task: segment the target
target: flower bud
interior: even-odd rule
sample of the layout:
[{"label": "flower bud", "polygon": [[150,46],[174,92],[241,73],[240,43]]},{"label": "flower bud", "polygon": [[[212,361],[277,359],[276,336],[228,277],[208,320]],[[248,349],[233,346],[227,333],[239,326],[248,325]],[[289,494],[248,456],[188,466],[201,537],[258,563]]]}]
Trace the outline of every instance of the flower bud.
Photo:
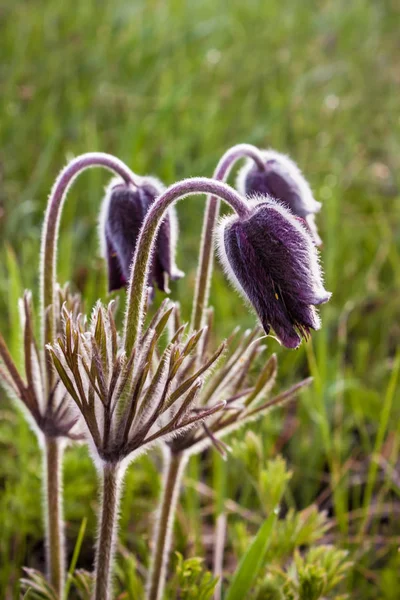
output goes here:
[{"label": "flower bud", "polygon": [[311,329],[319,329],[321,322],[314,306],[327,302],[331,294],[324,289],[317,250],[305,228],[301,219],[297,218],[280,203],[270,198],[255,198],[250,216],[246,218],[240,218],[236,215],[223,219],[220,225],[218,240],[220,258],[231,281],[254,308],[267,335],[272,327],[279,341],[288,348],[295,348],[299,346],[302,337],[307,338]]},{"label": "flower bud", "polygon": [[315,244],[319,246],[322,242],[318,234],[314,214],[320,210],[321,204],[314,199],[310,186],[297,166],[289,157],[272,150],[267,150],[262,152],[265,161],[264,169],[260,169],[253,161],[249,160],[239,172],[237,183],[238,190],[243,194],[249,196],[257,195],[264,196],[271,196],[291,210],[293,214],[303,219],[308,230],[313,239]]},{"label": "flower bud", "polygon": [[[121,180],[113,180],[109,186],[102,207],[100,221],[100,235],[103,255],[108,265],[108,286],[110,292],[128,285],[130,274],[130,268],[140,230],[146,215],[152,204],[164,189],[163,185],[156,179],[151,177],[142,177],[138,187],[126,183]],[[156,285],[161,291],[168,292],[168,281],[170,277],[173,281],[180,278],[184,275],[175,265],[175,254],[178,226],[175,209],[171,207],[158,230],[156,243],[148,285],[152,288]]]}]

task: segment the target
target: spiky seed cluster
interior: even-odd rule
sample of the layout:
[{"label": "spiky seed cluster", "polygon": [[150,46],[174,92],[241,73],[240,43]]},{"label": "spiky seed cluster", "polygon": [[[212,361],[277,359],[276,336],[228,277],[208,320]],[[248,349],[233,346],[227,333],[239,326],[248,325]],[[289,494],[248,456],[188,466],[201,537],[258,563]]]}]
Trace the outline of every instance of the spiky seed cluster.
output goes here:
[{"label": "spiky seed cluster", "polygon": [[90,323],[86,323],[83,317],[72,318],[68,311],[64,312],[64,333],[51,348],[54,365],[68,392],[75,402],[86,424],[89,439],[103,462],[118,463],[128,457],[132,458],[134,452],[147,448],[160,441],[166,441],[187,431],[224,407],[223,401],[196,411],[198,396],[203,384],[204,377],[223,351],[223,344],[211,358],[199,365],[195,371],[189,373],[187,365],[192,364],[192,354],[206,333],[205,329],[188,336],[183,336],[183,327],[175,336],[160,355],[157,346],[175,307],[166,301],[161,306],[130,355],[126,356],[121,346],[114,319],[112,302],[107,309],[99,303],[95,307]]},{"label": "spiky seed cluster", "polygon": [[321,245],[322,241],[319,236],[315,220],[315,213],[319,212],[321,204],[315,200],[310,186],[295,162],[287,156],[272,150],[264,150],[262,154],[264,161],[264,168],[260,169],[252,160],[247,161],[238,174],[237,183],[238,190],[246,196],[271,196],[291,210],[293,214],[303,219],[304,223],[317,246]]},{"label": "spiky seed cluster", "polygon": [[[149,209],[159,195],[164,191],[164,187],[160,181],[152,177],[138,178],[138,185],[129,184],[117,179],[113,179],[107,189],[103,203],[100,218],[100,237],[103,254],[108,263],[108,270],[109,292],[126,286],[129,280],[130,268],[138,236],[145,217]],[[175,260],[175,253],[178,230],[178,223],[175,208],[171,207],[168,211],[158,231],[155,251],[152,262],[148,285],[152,288],[156,285],[161,291],[168,292],[168,279],[177,280],[183,276],[183,272],[176,267]]]},{"label": "spiky seed cluster", "polygon": [[[79,415],[69,401],[68,396],[58,377],[53,378],[51,389],[47,391],[46,378],[47,361],[38,350],[38,345],[35,335],[34,319],[31,293],[26,291],[20,303],[23,333],[23,358],[25,374],[20,373],[1,335],[0,336],[0,381],[11,397],[21,402],[34,428],[48,437],[63,437],[75,440],[82,438],[82,433],[79,423]],[[62,305],[67,306],[72,313],[78,312],[81,308],[80,296],[71,294],[68,286],[57,289],[56,327],[60,328],[60,311]]]},{"label": "spiky seed cluster", "polygon": [[287,209],[275,200],[263,198],[264,201],[254,201],[250,216],[243,219],[236,216],[230,216],[221,222],[218,241],[219,247],[219,254],[228,277],[255,309],[267,334],[273,328],[279,341],[288,348],[297,348],[301,342],[301,338],[309,335],[310,329],[319,329],[321,322],[314,306],[327,302],[331,295],[324,288],[317,250],[310,237],[300,221]]},{"label": "spiky seed cluster", "polygon": [[[178,438],[170,440],[168,444],[172,452],[186,451],[190,454],[198,453],[211,444],[225,457],[227,448],[221,438],[252,421],[265,415],[274,407],[279,406],[290,400],[301,387],[309,383],[310,379],[305,380],[277,396],[269,398],[277,375],[277,361],[275,353],[268,359],[262,357],[266,347],[264,343],[265,337],[260,337],[260,327],[240,334],[237,328],[227,340],[227,350],[219,361],[217,367],[212,371],[199,395],[198,410],[203,410],[223,400],[226,404],[225,409],[215,414],[202,424],[203,426],[187,432]],[[211,354],[212,310],[208,310],[207,319],[207,333],[197,351],[204,359]],[[254,371],[259,371],[258,376],[254,378]],[[263,361],[263,366],[259,369]]]}]

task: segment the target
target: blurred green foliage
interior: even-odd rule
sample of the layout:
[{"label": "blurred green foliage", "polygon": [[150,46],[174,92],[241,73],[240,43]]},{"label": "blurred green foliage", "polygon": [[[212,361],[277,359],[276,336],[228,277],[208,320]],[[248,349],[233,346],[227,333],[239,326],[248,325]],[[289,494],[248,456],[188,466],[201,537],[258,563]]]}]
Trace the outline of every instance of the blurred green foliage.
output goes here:
[{"label": "blurred green foliage", "polygon": [[[0,3],[0,112],[0,325],[17,359],[19,339],[17,300],[25,287],[33,289],[37,300],[37,270],[43,212],[53,179],[69,157],[92,149],[115,153],[139,173],[153,173],[168,183],[189,175],[210,175],[221,154],[232,144],[243,141],[289,153],[299,163],[324,207],[318,219],[324,241],[323,260],[332,301],[322,309],[323,329],[297,352],[282,350],[271,340],[270,351],[278,351],[280,387],[311,372],[315,383],[297,402],[254,427],[256,442],[241,434],[242,447],[224,464],[226,495],[237,508],[230,510],[225,568],[229,579],[249,542],[248,524],[254,535],[265,516],[266,460],[278,452],[284,454],[293,476],[284,494],[287,521],[296,532],[298,515],[315,503],[326,511],[329,525],[319,541],[349,550],[354,566],[341,588],[353,598],[395,600],[398,586],[399,554],[399,413],[396,351],[400,340],[400,237],[398,73],[398,3],[394,0],[376,2],[333,0],[210,1],[148,0],[72,3],[16,0]],[[22,565],[43,569],[39,453],[33,436],[21,416],[2,394],[0,408],[0,598],[15,598]],[[62,218],[58,266],[60,283],[69,280],[84,293],[88,311],[98,297],[106,298],[104,265],[99,256],[96,227],[97,212],[107,176],[95,169],[82,176],[71,193]],[[121,542],[135,557],[140,578],[148,562],[149,528],[159,489],[160,456],[152,454],[130,468],[121,518]],[[188,558],[201,552],[210,568],[213,501],[209,455],[202,464],[191,465],[176,520],[176,549]],[[65,502],[70,559],[83,518],[89,521],[77,567],[91,569],[97,491],[96,476],[84,446],[68,450],[65,466]],[[184,315],[189,317],[204,200],[193,198],[179,205],[180,229],[178,264],[188,275],[173,287],[173,296],[180,299]],[[217,268],[211,290],[220,336],[227,335],[238,322],[248,327],[255,321]],[[310,568],[308,555],[294,562],[293,570],[279,576],[296,585],[293,597],[312,598],[325,566],[315,556]],[[193,475],[199,473],[205,486],[199,497]],[[268,574],[266,586],[275,589],[276,577]],[[340,557],[336,554],[331,563],[339,570]]]}]

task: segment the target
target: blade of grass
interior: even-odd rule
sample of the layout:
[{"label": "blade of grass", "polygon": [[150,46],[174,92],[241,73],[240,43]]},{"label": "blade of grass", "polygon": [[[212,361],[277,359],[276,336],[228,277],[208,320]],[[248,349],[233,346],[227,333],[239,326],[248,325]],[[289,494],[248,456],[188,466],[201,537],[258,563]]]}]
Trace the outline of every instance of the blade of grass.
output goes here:
[{"label": "blade of grass", "polygon": [[272,533],[278,518],[278,511],[273,511],[263,523],[250,546],[240,562],[227,593],[225,600],[239,600],[250,597],[250,590],[263,564],[271,539]]},{"label": "blade of grass", "polygon": [[[380,420],[375,442],[373,456],[377,457],[381,452],[387,430],[394,397],[396,390],[398,381],[400,366],[400,350],[398,350],[386,391],[380,416]],[[368,522],[369,510],[371,504],[373,492],[376,480],[379,464],[379,460],[371,460],[367,478],[367,484],[364,499],[364,516],[360,525],[359,534],[363,535]]]},{"label": "blade of grass", "polygon": [[227,517],[225,511],[226,492],[227,480],[227,467],[226,463],[218,453],[214,451],[213,456],[213,482],[216,495],[214,507],[215,513],[214,517],[215,521],[214,547],[213,566],[213,576],[219,578],[214,594],[214,599],[219,600],[221,597],[221,592],[224,552],[226,533]]},{"label": "blade of grass", "polygon": [[67,579],[65,586],[64,593],[64,600],[68,600],[68,597],[72,581],[73,576],[79,556],[85,533],[86,530],[87,520],[86,516],[82,521],[79,531],[73,554],[68,572]]}]

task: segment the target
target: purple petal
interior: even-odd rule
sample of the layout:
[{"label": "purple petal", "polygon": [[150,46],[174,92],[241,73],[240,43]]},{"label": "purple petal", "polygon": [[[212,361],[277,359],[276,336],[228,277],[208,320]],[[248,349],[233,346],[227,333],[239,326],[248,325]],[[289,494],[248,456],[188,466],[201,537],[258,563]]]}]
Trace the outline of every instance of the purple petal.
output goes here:
[{"label": "purple petal", "polygon": [[272,327],[281,343],[290,348],[298,347],[302,337],[308,337],[310,329],[318,329],[320,325],[319,319],[314,306],[328,300],[330,295],[324,288],[316,249],[309,235],[299,221],[278,202],[269,201],[261,203],[254,203],[251,216],[246,219],[230,218],[223,226],[223,239],[220,243],[220,254],[225,258],[226,268],[229,276],[238,286],[254,307],[266,332]]},{"label": "purple petal", "polygon": [[[101,217],[101,232],[103,243],[103,251],[108,264],[109,290],[114,290],[126,285],[129,280],[131,264],[140,230],[148,210],[164,188],[156,179],[149,177],[140,179],[140,185],[136,187],[121,182],[110,186],[104,202]],[[159,230],[148,283],[151,288],[155,285],[161,290],[168,292],[168,279],[178,279],[184,275],[176,266],[174,262],[177,225],[175,212],[170,209]]]},{"label": "purple petal", "polygon": [[260,169],[253,161],[248,161],[240,172],[238,179],[238,189],[247,196],[259,195],[264,196],[271,196],[282,203],[297,216],[304,218],[319,211],[321,204],[314,199],[310,186],[295,163],[288,157],[272,150],[267,150],[262,152],[265,161],[264,169]]},{"label": "purple petal", "polygon": [[125,287],[127,282],[123,275],[122,276],[121,267],[117,255],[106,233],[106,243],[107,255],[106,255],[108,267],[108,291],[111,292]]},{"label": "purple petal", "polygon": [[106,235],[111,241],[119,260],[121,266],[122,274],[126,281],[129,281],[130,269],[136,243],[145,214],[139,192],[132,187],[124,186],[117,186],[112,192],[109,203],[108,216],[106,224]]}]

